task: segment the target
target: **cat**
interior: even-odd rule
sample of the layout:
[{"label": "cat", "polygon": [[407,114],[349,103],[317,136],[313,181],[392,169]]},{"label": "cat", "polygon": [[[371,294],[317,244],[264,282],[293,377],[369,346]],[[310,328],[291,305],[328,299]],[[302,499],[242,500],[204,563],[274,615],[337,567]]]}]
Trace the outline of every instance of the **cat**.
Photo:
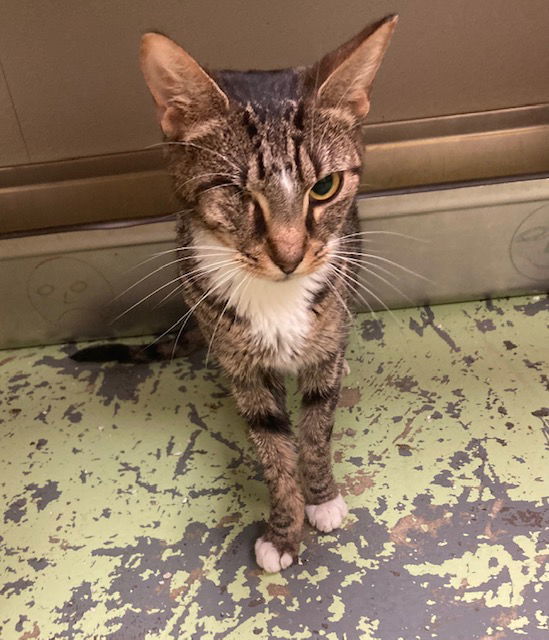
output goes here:
[{"label": "cat", "polygon": [[[320,531],[329,532],[340,526],[349,511],[337,487],[331,467],[330,442],[342,374],[346,365],[344,357],[351,317],[352,285],[360,248],[356,197],[362,165],[361,127],[370,107],[370,89],[396,25],[397,16],[391,16],[363,31],[312,66],[269,71],[208,71],[167,36],[147,32],[142,38],[140,57],[141,69],[156,106],[175,192],[185,207],[177,218],[177,251],[184,300],[196,318],[210,349],[227,376],[239,411],[245,419],[270,492],[271,510],[265,531],[255,544],[256,562],[267,572],[279,572],[297,560],[305,517]],[[298,438],[294,438],[285,402],[284,374],[296,373],[302,400]]]}]

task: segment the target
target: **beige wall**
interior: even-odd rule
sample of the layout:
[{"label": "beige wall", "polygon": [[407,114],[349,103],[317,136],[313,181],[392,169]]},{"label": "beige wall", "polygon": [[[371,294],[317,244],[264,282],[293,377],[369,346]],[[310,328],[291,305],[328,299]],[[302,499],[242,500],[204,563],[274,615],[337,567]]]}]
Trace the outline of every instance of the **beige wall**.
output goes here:
[{"label": "beige wall", "polygon": [[29,157],[26,150],[24,140],[17,119],[13,102],[1,67],[0,68],[0,165],[19,164],[29,162]]},{"label": "beige wall", "polygon": [[396,11],[402,19],[376,85],[371,123],[549,102],[549,0],[265,0],[64,0],[2,0],[0,7],[0,58],[5,76],[0,75],[0,166],[139,149],[159,140],[151,105],[136,64],[139,34],[148,29],[159,29],[181,42],[197,59],[213,67],[264,68],[309,63],[369,22]]}]

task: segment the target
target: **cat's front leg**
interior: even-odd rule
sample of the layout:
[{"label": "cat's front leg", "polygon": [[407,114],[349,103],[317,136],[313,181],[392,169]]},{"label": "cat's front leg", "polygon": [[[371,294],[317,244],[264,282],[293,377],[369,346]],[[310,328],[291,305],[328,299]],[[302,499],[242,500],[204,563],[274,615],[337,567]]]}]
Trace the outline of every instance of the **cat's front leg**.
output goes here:
[{"label": "cat's front leg", "polygon": [[339,492],[332,471],[330,442],[334,421],[334,414],[338,399],[345,362],[342,349],[338,354],[316,366],[308,367],[300,372],[299,381],[300,390],[303,394],[299,441],[300,470],[306,503],[305,510],[310,523],[321,531],[328,532],[340,526],[349,511]]},{"label": "cat's front leg", "polygon": [[270,492],[271,511],[266,530],[256,542],[255,551],[257,563],[267,572],[276,572],[287,567],[297,559],[302,534],[304,518],[304,501],[299,484],[298,475],[296,445],[292,435],[290,421],[285,406],[285,392],[282,379],[276,374],[257,371],[247,375],[245,379],[233,380],[233,391],[239,409],[247,420],[250,428],[250,437],[255,447]]}]

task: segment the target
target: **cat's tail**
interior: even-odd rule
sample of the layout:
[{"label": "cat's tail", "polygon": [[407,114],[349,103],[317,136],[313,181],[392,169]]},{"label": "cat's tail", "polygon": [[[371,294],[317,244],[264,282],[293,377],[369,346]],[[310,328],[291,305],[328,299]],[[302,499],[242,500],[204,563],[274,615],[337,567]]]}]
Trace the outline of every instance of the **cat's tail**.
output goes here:
[{"label": "cat's tail", "polygon": [[179,337],[175,346],[176,335],[171,336],[152,344],[141,345],[143,344],[131,345],[120,343],[109,343],[93,345],[86,347],[75,352],[69,357],[78,362],[107,362],[130,363],[144,363],[167,360],[187,356],[205,347],[205,343],[201,333],[198,328],[192,328]]}]

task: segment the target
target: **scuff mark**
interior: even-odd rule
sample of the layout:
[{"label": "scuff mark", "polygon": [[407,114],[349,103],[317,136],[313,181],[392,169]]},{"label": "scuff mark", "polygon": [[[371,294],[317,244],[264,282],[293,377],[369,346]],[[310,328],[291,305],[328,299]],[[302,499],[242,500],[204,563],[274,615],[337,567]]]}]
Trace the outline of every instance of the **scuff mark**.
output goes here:
[{"label": "scuff mark", "polygon": [[462,350],[456,344],[447,331],[435,322],[435,315],[430,306],[425,306],[420,314],[422,321],[421,326],[414,318],[410,317],[409,326],[418,336],[422,337],[427,328],[431,328],[450,348],[454,352],[459,352]]}]

